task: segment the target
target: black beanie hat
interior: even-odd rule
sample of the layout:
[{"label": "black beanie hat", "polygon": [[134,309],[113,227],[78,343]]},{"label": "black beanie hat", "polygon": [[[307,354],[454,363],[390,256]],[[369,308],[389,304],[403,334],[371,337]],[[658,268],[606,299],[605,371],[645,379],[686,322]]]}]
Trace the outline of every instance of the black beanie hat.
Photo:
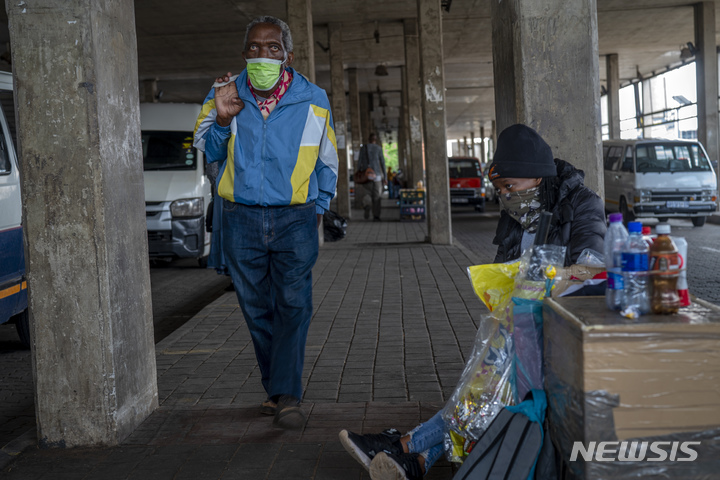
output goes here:
[{"label": "black beanie hat", "polygon": [[557,171],[551,148],[534,129],[522,124],[515,124],[503,130],[500,134],[494,158],[489,170],[488,177],[491,181],[497,178],[536,178],[557,176]]}]

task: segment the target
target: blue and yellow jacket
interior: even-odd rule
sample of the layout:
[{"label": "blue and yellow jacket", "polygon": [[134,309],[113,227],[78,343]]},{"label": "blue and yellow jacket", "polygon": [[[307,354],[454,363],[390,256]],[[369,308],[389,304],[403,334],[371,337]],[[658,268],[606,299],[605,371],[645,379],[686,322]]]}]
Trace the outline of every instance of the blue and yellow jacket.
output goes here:
[{"label": "blue and yellow jacket", "polygon": [[315,201],[318,215],[327,211],[336,188],[338,161],[336,142],[329,102],[325,92],[294,71],[290,86],[268,118],[264,119],[247,84],[247,70],[236,79],[239,97],[246,105],[227,128],[216,124],[214,89],[207,95],[195,128],[194,146],[205,152],[207,162],[222,161],[217,182],[217,191],[220,197],[244,205],[281,206],[303,204]]}]

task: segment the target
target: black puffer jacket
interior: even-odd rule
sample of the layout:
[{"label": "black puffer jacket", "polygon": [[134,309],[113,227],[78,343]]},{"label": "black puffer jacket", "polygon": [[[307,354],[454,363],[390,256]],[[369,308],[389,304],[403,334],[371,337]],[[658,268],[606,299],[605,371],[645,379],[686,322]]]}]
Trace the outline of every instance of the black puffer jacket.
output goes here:
[{"label": "black puffer jacket", "polygon": [[[554,185],[553,192],[554,198],[550,200],[551,207],[546,210],[553,214],[547,243],[567,247],[565,262],[565,267],[574,264],[584,249],[588,248],[602,253],[606,226],[603,202],[598,195],[583,185],[584,173],[563,160],[555,159],[557,170],[557,177],[553,179]],[[516,259],[521,256],[521,242],[523,231],[521,225],[502,210],[493,244],[498,245],[498,251],[494,262],[499,263]]]}]

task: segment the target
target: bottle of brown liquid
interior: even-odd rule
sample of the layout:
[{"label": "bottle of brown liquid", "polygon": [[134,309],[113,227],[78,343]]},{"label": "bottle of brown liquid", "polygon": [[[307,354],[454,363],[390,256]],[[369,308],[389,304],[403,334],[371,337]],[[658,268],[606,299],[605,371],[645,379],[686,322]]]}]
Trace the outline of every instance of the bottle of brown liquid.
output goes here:
[{"label": "bottle of brown liquid", "polygon": [[654,314],[672,314],[678,312],[680,301],[676,286],[680,265],[680,259],[677,248],[670,236],[670,226],[666,224],[661,224],[656,227],[657,236],[650,247],[649,256],[649,265],[652,282],[651,309]]}]

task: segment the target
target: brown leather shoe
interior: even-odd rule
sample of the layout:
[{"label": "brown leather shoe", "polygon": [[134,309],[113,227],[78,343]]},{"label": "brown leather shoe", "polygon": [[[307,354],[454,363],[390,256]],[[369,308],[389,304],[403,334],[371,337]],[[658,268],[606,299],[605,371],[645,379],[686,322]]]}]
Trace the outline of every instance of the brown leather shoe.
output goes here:
[{"label": "brown leather shoe", "polygon": [[260,409],[260,413],[264,415],[275,415],[277,408],[277,404],[268,397],[265,401],[262,402]]},{"label": "brown leather shoe", "polygon": [[276,412],[273,421],[273,426],[285,429],[298,430],[302,429],[305,425],[307,418],[305,414],[299,406],[300,403],[298,399],[289,395],[283,395],[278,399]]}]

